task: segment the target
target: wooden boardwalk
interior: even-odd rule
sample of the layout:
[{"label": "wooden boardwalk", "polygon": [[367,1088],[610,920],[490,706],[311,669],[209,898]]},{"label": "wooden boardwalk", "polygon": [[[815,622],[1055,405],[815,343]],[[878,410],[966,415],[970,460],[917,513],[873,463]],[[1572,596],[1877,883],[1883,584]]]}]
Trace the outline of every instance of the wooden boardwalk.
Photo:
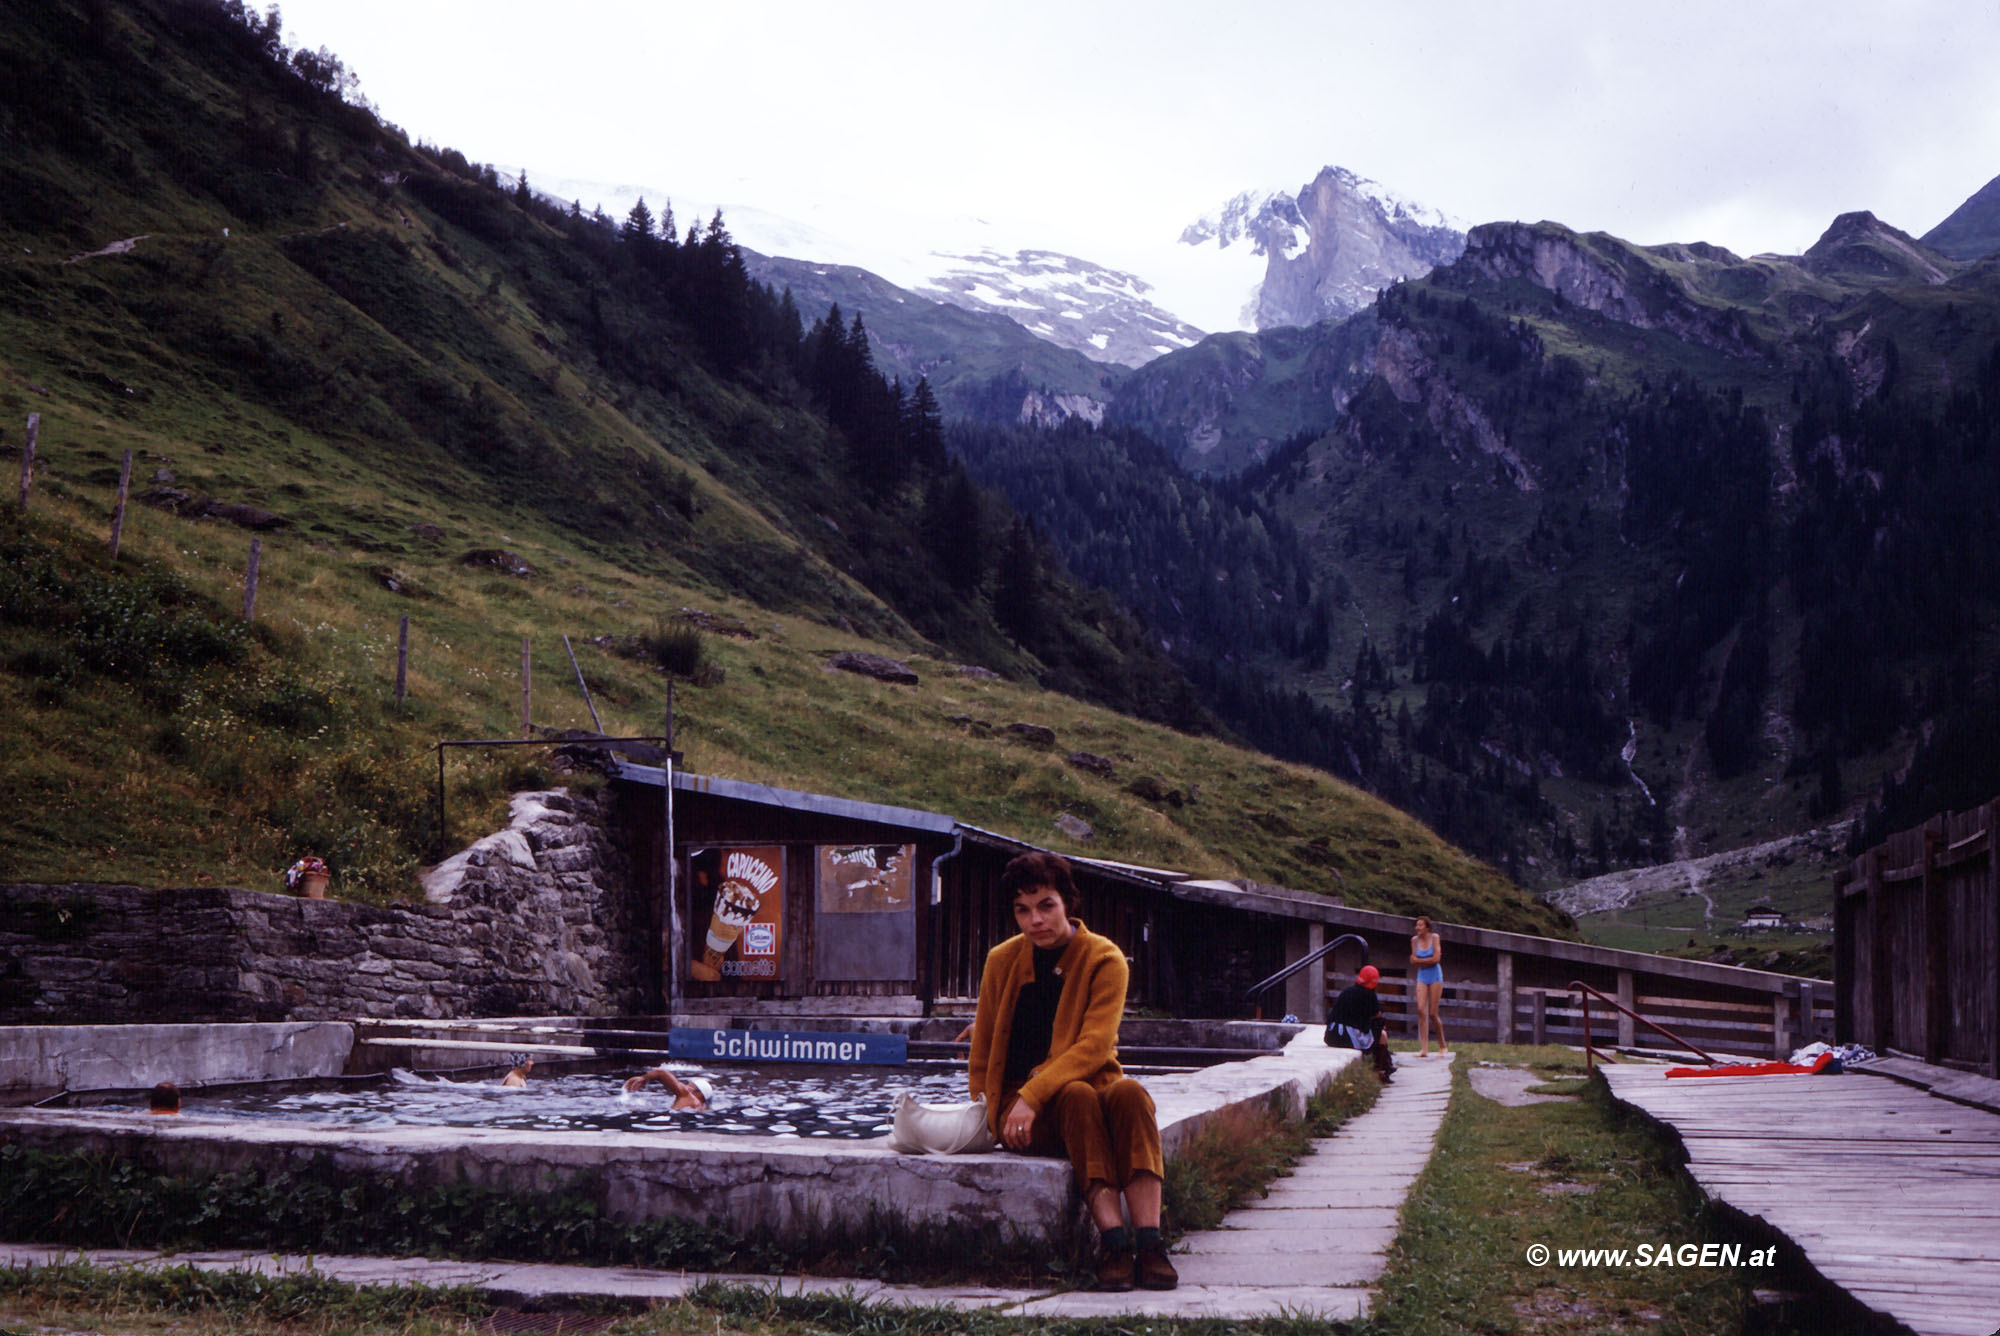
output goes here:
[{"label": "wooden boardwalk", "polygon": [[1615,1096],[1676,1130],[1687,1150],[1689,1172],[1710,1198],[1764,1222],[1797,1244],[1815,1270],[1870,1309],[1923,1336],[1991,1336],[2000,1329],[2000,1114],[1951,1102],[1885,1079],[1864,1074],[1665,1079],[1663,1067],[1614,1065],[1601,1068]]}]

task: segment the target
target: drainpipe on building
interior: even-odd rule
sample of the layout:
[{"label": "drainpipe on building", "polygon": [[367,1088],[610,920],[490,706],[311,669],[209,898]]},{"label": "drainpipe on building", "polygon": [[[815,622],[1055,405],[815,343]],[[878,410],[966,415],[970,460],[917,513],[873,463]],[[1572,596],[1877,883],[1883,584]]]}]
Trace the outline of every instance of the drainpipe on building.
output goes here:
[{"label": "drainpipe on building", "polygon": [[[952,849],[932,860],[930,905],[934,908],[942,904],[942,868],[944,864],[958,857],[963,849],[964,830],[955,828]],[[935,1002],[938,984],[937,971],[938,938],[935,917],[933,915],[930,932],[933,960],[929,975],[930,996],[924,999],[925,1014],[928,1015]]]}]

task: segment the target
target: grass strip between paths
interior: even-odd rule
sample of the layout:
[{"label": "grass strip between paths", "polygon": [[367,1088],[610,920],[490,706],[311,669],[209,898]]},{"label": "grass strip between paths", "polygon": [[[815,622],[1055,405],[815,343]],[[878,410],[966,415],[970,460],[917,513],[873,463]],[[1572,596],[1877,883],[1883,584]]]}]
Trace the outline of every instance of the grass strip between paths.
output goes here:
[{"label": "grass strip between paths", "polygon": [[[1582,1055],[1560,1048],[1469,1044],[1455,1050],[1451,1100],[1434,1153],[1407,1201],[1375,1307],[1356,1336],[1451,1336],[1455,1333],[1658,1332],[1670,1336],[1775,1336],[1794,1331],[1828,1336],[1841,1327],[1799,1301],[1772,1305],[1758,1295],[1797,1284],[1780,1250],[1740,1233],[1710,1205],[1686,1171],[1678,1144],[1612,1098],[1602,1080],[1585,1080]],[[1540,1093],[1580,1092],[1573,1098],[1509,1107],[1475,1092],[1467,1073],[1480,1062],[1527,1068],[1545,1078]],[[1563,1249],[1627,1250],[1624,1260],[1562,1258]],[[1552,1251],[1540,1265],[1530,1257],[1537,1245]]]}]

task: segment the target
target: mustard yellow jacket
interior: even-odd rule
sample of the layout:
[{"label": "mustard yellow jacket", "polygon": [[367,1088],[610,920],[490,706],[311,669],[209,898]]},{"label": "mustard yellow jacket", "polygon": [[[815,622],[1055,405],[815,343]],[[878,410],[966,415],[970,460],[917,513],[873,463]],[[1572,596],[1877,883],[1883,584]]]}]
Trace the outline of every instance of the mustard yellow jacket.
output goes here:
[{"label": "mustard yellow jacket", "polygon": [[[1017,1093],[1038,1113],[1066,1083],[1081,1080],[1102,1091],[1123,1076],[1117,1057],[1117,1038],[1128,986],[1128,968],[1122,950],[1109,939],[1089,931],[1080,920],[1071,919],[1076,931],[1056,967],[1062,986],[1053,1023],[1049,1054]],[[988,1121],[997,1139],[1003,1111],[1001,1102],[1012,1021],[1021,988],[1034,980],[1033,946],[1026,936],[1017,934],[990,950],[983,970],[971,1043],[969,1080],[972,1098],[986,1097]]]}]

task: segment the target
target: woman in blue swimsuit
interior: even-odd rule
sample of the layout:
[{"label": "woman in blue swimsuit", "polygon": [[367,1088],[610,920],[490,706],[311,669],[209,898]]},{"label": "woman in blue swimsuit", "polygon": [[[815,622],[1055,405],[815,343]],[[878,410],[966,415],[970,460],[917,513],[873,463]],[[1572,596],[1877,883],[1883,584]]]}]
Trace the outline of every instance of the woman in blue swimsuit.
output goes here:
[{"label": "woman in blue swimsuit", "polygon": [[1419,1023],[1419,1057],[1429,1057],[1429,1029],[1434,1022],[1437,1028],[1440,1057],[1449,1053],[1439,1007],[1442,990],[1442,944],[1428,916],[1419,916],[1415,922],[1415,932],[1411,939],[1410,965]]}]

